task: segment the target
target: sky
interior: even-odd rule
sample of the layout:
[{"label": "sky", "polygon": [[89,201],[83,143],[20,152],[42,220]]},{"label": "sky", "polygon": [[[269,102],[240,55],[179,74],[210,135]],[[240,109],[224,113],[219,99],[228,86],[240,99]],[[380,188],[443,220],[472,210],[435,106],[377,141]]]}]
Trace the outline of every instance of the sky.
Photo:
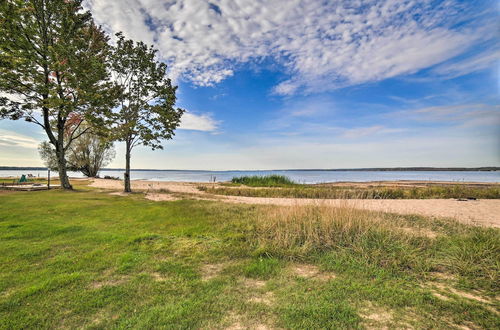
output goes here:
[{"label": "sky", "polygon": [[[500,5],[497,1],[327,0],[85,0],[84,5],[110,35],[122,31],[126,37],[151,44],[158,49],[158,59],[168,64],[170,76],[178,87],[178,106],[187,110],[173,140],[163,142],[164,150],[133,149],[132,168],[226,170],[424,166],[453,167],[500,166]],[[0,120],[0,166],[39,166],[43,164],[38,155],[37,145],[46,138],[39,126],[21,121]],[[108,167],[124,167],[124,146],[117,142],[115,159]]]}]

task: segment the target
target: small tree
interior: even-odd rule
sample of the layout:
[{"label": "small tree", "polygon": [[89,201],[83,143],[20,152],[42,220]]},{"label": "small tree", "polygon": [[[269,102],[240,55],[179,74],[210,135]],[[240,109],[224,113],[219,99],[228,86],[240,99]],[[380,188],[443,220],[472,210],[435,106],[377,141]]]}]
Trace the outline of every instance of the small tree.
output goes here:
[{"label": "small tree", "polygon": [[82,130],[74,129],[71,136],[65,137],[64,133],[68,116],[73,113],[77,113],[89,123],[93,125],[103,124],[112,106],[114,98],[108,81],[109,75],[106,69],[106,60],[109,53],[108,39],[102,30],[93,24],[91,13],[82,11],[81,0],[0,0],[0,91],[3,95],[0,99],[0,119],[5,118],[15,120],[22,119],[36,124],[44,129],[57,157],[57,166],[62,187],[66,189],[72,189],[66,173],[66,151],[70,148],[73,141],[85,133],[91,125]]},{"label": "small tree", "polygon": [[113,143],[93,133],[85,134],[77,140],[74,143],[69,150],[68,159],[69,164],[88,177],[97,177],[101,168],[105,167],[112,161],[115,156],[115,151],[113,147]]},{"label": "small tree", "polygon": [[[88,132],[88,124],[81,124],[81,119],[77,116],[70,116],[67,122],[65,134],[65,139],[73,135],[79,135],[81,136],[72,143],[67,151],[67,170],[74,171],[79,171],[88,177],[97,177],[101,168],[108,165],[115,156],[115,153],[112,142],[91,130]],[[58,170],[57,156],[54,147],[48,142],[42,142],[39,146],[39,153],[44,162],[47,167],[53,170]],[[78,132],[72,132],[75,128]],[[83,135],[79,133],[86,131]]]},{"label": "small tree", "polygon": [[126,165],[124,185],[124,192],[131,192],[130,181],[130,165],[132,149],[136,146],[141,145],[147,146],[153,149],[162,149],[161,140],[173,139],[174,131],[178,126],[184,110],[179,108],[175,108],[177,87],[171,85],[171,80],[166,77],[167,65],[155,60],[156,50],[141,42],[135,43],[131,40],[126,40],[122,34],[118,32],[117,36],[118,40],[111,59],[111,66],[114,78],[121,90],[118,109],[115,113],[115,125],[114,132],[116,140],[125,142],[126,147],[125,151]]}]

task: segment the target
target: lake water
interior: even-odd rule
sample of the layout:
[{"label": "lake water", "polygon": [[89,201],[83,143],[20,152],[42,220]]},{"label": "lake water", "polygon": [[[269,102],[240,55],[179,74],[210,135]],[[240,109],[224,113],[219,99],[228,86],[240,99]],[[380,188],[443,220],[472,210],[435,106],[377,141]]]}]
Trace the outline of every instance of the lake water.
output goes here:
[{"label": "lake water", "polygon": [[[275,174],[284,175],[299,183],[318,183],[347,181],[358,182],[381,181],[413,180],[430,181],[471,182],[487,182],[496,183],[500,182],[500,171],[336,171],[314,170],[309,171],[299,170],[252,171],[201,171],[179,170],[152,170],[148,171],[140,170],[131,170],[131,179],[137,179],[159,181],[209,182],[211,177],[215,177],[216,181],[228,181],[235,177],[250,175],[262,175]],[[18,176],[30,173],[36,176],[47,177],[47,170],[0,170],[0,177]],[[100,177],[111,176],[123,178],[123,170],[101,170]],[[69,172],[70,177],[83,177],[82,173],[74,172]],[[57,176],[57,173],[52,172],[51,176]]]}]

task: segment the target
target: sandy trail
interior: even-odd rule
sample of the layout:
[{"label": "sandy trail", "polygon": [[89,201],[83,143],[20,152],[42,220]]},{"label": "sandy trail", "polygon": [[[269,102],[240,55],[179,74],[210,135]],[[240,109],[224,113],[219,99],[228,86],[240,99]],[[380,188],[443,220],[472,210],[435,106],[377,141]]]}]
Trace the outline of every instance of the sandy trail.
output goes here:
[{"label": "sandy trail", "polygon": [[[460,201],[453,199],[383,199],[379,200],[359,199],[312,199],[290,198],[271,198],[228,196],[212,196],[197,189],[198,183],[178,182],[167,182],[132,180],[132,189],[150,191],[151,199],[156,201],[169,200],[174,200],[169,192],[175,193],[196,194],[198,199],[217,200],[232,203],[259,204],[288,206],[293,205],[309,205],[348,206],[368,210],[390,212],[402,214],[417,214],[430,217],[453,218],[464,223],[483,226],[500,227],[500,200],[494,200],[488,199],[472,201]],[[104,189],[121,190],[124,182],[118,180],[95,179],[91,186]],[[160,192],[166,190],[165,194]]]}]

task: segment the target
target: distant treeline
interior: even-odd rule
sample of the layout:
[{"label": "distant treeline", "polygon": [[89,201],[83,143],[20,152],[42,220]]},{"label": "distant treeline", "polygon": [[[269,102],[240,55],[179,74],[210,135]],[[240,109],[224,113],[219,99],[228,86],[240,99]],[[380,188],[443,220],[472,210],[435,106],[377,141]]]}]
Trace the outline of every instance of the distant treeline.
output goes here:
[{"label": "distant treeline", "polygon": [[367,168],[345,169],[324,169],[327,171],[499,171],[500,167],[475,167],[471,168],[463,167],[448,167],[450,168],[442,167],[396,167],[394,168]]},{"label": "distant treeline", "polygon": [[[261,170],[264,171],[500,171],[500,167],[473,167],[469,168],[465,167],[397,167],[393,168],[363,168],[341,169],[295,169],[273,170]],[[4,166],[0,166],[0,170],[47,170],[47,167],[20,167]],[[152,169],[133,169],[133,171],[191,171],[206,172],[202,170],[176,170],[168,169],[170,170]],[[106,168],[102,171],[124,171],[124,169],[118,168]],[[236,170],[232,171],[212,171],[215,172],[235,172]],[[243,170],[242,172],[248,172]]]}]

